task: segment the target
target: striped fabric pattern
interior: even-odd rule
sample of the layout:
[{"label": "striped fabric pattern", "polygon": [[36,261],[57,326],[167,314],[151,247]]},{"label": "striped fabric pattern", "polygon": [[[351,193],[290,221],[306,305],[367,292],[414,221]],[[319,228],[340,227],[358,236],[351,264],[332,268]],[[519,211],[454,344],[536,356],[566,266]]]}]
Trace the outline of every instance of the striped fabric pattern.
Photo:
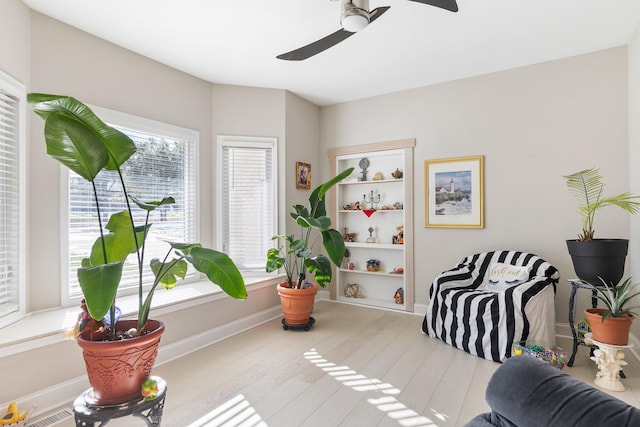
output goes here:
[{"label": "striped fabric pattern", "polygon": [[[525,308],[528,301],[548,286],[553,286],[554,294],[559,277],[559,272],[555,267],[536,255],[524,252],[503,250],[480,253],[468,256],[461,260],[457,267],[442,273],[434,280],[430,288],[428,309],[424,319],[422,328],[423,332],[469,353],[486,359],[501,362],[511,355],[512,344],[527,340],[529,333],[529,322],[525,314]],[[490,267],[493,263],[503,263],[519,266],[532,267],[528,281],[499,292],[488,291],[482,286]]]}]

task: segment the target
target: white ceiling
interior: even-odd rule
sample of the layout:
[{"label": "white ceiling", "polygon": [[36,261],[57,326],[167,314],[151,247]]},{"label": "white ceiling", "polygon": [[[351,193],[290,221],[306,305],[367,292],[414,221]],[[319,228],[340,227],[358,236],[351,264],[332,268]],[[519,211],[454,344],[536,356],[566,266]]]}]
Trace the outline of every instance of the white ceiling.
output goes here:
[{"label": "white ceiling", "polygon": [[390,10],[365,29],[327,51],[304,61],[295,62],[276,59],[277,55],[305,45],[339,29],[340,1],[323,0],[22,0],[32,9],[165,64],[211,82],[226,84],[286,89],[318,105],[328,105],[576,55],[627,44],[640,23],[640,0],[458,0],[459,12],[455,13],[407,0],[370,0],[370,9],[380,6],[391,6]]}]

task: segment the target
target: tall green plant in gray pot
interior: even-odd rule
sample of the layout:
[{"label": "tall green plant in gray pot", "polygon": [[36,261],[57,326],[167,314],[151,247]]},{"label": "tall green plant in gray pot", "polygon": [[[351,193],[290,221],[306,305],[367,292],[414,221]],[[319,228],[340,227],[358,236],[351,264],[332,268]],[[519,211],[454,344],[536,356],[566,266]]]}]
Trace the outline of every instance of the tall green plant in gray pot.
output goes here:
[{"label": "tall green plant in gray pot", "polygon": [[[78,343],[82,347],[89,380],[93,389],[92,398],[101,405],[116,404],[141,399],[141,385],[149,375],[154,363],[164,323],[148,318],[154,293],[160,284],[170,290],[179,279],[185,279],[189,263],[232,298],[245,299],[247,294],[243,279],[235,264],[226,254],[203,247],[198,243],[167,242],[168,248],[165,257],[151,259],[148,267],[154,278],[152,283],[144,283],[143,276],[145,269],[145,245],[152,230],[151,214],[175,202],[171,196],[157,200],[145,200],[142,194],[129,194],[122,167],[137,151],[136,145],[128,136],[103,122],[86,105],[72,97],[37,93],[29,93],[28,101],[35,112],[45,120],[44,131],[47,154],[89,182],[93,189],[95,212],[99,234],[88,255],[76,273],[84,298],[77,327]],[[124,262],[133,253],[137,267],[138,311],[132,320],[117,320],[116,295],[121,282]],[[102,173],[117,173],[123,192],[122,211],[112,214],[105,225],[102,220],[101,209],[106,201],[100,199],[96,186],[96,177]],[[135,224],[134,208],[139,209],[137,217],[145,219],[142,224]]]},{"label": "tall green plant in gray pot", "polygon": [[595,286],[601,286],[600,278],[608,284],[618,284],[624,273],[624,268],[628,247],[628,239],[610,238],[594,238],[595,233],[594,222],[596,213],[608,206],[616,206],[633,215],[640,210],[640,197],[629,192],[625,192],[612,196],[607,197],[603,196],[604,185],[601,174],[597,168],[583,170],[564,176],[569,191],[576,197],[582,225],[582,230],[576,239],[567,240],[567,245],[576,273],[580,279],[588,282]]},{"label": "tall green plant in gray pot", "polygon": [[[327,191],[352,173],[355,168],[349,168],[316,188],[310,194],[308,207],[296,204],[290,214],[300,228],[298,237],[293,234],[275,235],[272,240],[278,240],[278,246],[267,250],[266,272],[273,272],[282,268],[286,275],[286,281],[279,284],[278,290],[284,315],[283,324],[284,329],[301,327],[307,330],[315,321],[311,316],[314,300],[319,286],[324,287],[332,281],[332,264],[340,266],[344,257],[345,246],[342,234],[331,227],[331,219],[327,216],[325,198]],[[313,254],[313,248],[318,239],[322,239],[322,245],[326,253]],[[307,273],[312,273],[316,282],[307,282]]]}]

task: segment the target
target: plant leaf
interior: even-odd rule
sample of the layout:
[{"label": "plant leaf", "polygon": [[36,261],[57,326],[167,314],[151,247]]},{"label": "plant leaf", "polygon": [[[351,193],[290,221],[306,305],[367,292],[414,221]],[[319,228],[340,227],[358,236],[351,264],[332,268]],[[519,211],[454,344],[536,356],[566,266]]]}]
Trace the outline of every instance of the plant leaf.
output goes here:
[{"label": "plant leaf", "polygon": [[85,298],[88,311],[93,319],[100,320],[105,316],[114,300],[119,284],[122,273],[123,265],[122,261],[114,263],[105,264],[94,267],[86,268],[79,268],[77,272],[77,277]]},{"label": "plant leaf", "polygon": [[136,152],[136,146],[128,136],[114,128],[105,124],[102,120],[97,117],[89,107],[72,97],[38,93],[31,93],[27,95],[27,100],[35,112],[47,121],[53,116],[63,116],[77,122],[95,135],[102,143],[108,152],[109,156],[107,163],[103,166],[109,170],[116,170],[128,159]]},{"label": "plant leaf", "polygon": [[76,121],[61,115],[52,115],[45,121],[45,137],[47,154],[55,159],[86,180],[92,182],[98,174],[106,165],[109,159],[108,152],[100,140],[84,126]]},{"label": "plant leaf", "polygon": [[156,279],[160,273],[161,275],[159,282],[167,289],[173,288],[177,282],[177,278],[184,279],[188,269],[188,265],[186,261],[179,259],[174,259],[171,261],[163,263],[157,258],[153,258],[150,263],[150,267]]},{"label": "plant leaf", "polygon": [[[92,247],[90,258],[91,265],[95,266],[105,264],[105,258],[107,263],[125,261],[128,255],[137,251],[136,244],[131,227],[131,217],[127,211],[123,211],[114,214],[110,217],[106,227],[111,232],[104,235],[104,245],[106,249],[106,258],[104,254],[100,236],[97,238]],[[152,224],[146,225],[146,232],[143,226],[136,227],[136,233],[139,246],[142,246],[145,237]]]},{"label": "plant leaf", "polygon": [[233,298],[242,299],[246,298],[247,294],[243,278],[233,261],[224,253],[205,248],[194,248],[186,256],[187,260],[192,263],[195,268],[206,275],[210,281],[219,286],[226,293]]},{"label": "plant leaf", "polygon": [[344,257],[345,247],[344,240],[342,236],[337,230],[333,229],[327,230],[322,232],[323,245],[329,257],[333,262],[336,266],[340,266]]},{"label": "plant leaf", "polygon": [[131,200],[140,208],[147,211],[152,211],[161,206],[175,204],[175,199],[172,197],[166,197],[159,201],[154,201],[144,202],[135,197],[130,196]]}]

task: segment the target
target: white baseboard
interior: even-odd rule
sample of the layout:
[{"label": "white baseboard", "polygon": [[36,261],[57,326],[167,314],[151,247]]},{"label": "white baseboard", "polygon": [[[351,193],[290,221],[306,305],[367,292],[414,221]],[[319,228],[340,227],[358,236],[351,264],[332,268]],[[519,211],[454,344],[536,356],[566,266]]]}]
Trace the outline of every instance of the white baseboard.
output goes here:
[{"label": "white baseboard", "polygon": [[[156,367],[185,356],[222,340],[250,329],[273,319],[281,316],[281,309],[279,305],[213,329],[204,333],[187,337],[181,340],[164,346],[160,346],[156,360]],[[19,406],[28,409],[33,408],[31,418],[36,418],[62,407],[69,405],[84,391],[90,386],[85,374],[83,375],[44,389],[39,390],[32,394],[16,399]],[[0,407],[6,407],[10,402],[0,403]]]}]

